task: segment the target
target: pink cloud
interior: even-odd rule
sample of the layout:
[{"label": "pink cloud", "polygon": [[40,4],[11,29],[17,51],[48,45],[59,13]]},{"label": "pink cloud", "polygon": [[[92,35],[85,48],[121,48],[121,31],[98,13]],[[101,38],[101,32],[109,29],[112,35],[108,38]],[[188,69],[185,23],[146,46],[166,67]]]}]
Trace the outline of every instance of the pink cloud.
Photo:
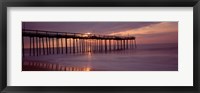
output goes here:
[{"label": "pink cloud", "polygon": [[109,35],[115,35],[126,36],[130,35],[128,36],[135,36],[137,39],[138,43],[142,44],[147,43],[177,43],[178,41],[178,22],[161,22],[163,23],[155,24],[154,24],[146,26],[140,28],[132,29],[124,31],[112,33]]}]

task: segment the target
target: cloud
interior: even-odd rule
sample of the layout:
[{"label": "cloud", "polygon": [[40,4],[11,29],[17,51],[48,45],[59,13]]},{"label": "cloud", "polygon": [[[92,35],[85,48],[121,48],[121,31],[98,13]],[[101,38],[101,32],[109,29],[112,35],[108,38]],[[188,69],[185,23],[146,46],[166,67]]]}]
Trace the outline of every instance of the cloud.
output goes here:
[{"label": "cloud", "polygon": [[89,32],[97,34],[109,34],[115,32],[119,32],[128,30],[133,29],[139,28],[150,25],[160,23],[158,22],[23,22],[23,28],[30,29],[42,30],[53,31],[70,32],[80,33],[84,33]]},{"label": "cloud", "polygon": [[154,24],[149,25],[134,29],[131,29],[123,31],[118,32],[110,33],[110,35],[115,35],[126,36],[130,35],[128,36],[135,36],[138,43],[141,44],[159,43],[178,43],[178,22],[160,22],[162,23]]},{"label": "cloud", "polygon": [[110,35],[115,35],[128,36],[126,35],[135,36],[141,36],[152,35],[164,33],[173,32],[177,32],[178,30],[178,23],[176,22],[160,22],[162,23],[148,25],[140,28],[132,29],[124,31],[118,32],[110,33]]}]

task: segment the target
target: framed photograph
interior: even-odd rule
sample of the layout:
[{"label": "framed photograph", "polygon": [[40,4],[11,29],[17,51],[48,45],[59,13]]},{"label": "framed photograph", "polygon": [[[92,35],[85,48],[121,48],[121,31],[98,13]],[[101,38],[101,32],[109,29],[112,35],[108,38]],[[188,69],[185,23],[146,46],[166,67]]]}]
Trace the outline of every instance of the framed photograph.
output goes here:
[{"label": "framed photograph", "polygon": [[199,75],[198,71],[199,67],[198,48],[199,44],[198,40],[199,20],[199,8],[200,10],[199,0],[175,0],[171,1],[159,0],[132,0],[96,1],[88,0],[84,1],[80,0],[55,0],[43,1],[9,0],[1,2],[1,40],[1,62],[1,83],[1,92],[18,92],[22,93],[41,92],[53,92],[57,93],[72,92],[80,93],[85,92],[113,92],[117,91],[122,93],[127,92],[144,93],[155,92],[164,93],[168,92],[177,93],[199,93]]}]

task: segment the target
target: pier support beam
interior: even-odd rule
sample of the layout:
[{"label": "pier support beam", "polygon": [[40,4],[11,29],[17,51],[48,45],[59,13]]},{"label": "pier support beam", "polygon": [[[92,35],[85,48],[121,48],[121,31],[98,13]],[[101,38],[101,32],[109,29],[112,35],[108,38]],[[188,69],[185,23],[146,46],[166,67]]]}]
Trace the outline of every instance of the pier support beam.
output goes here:
[{"label": "pier support beam", "polygon": [[48,43],[47,36],[46,38],[46,44],[47,56],[49,54]]},{"label": "pier support beam", "polygon": [[42,38],[42,42],[43,48],[43,55],[45,55],[45,47],[44,42],[44,38]]},{"label": "pier support beam", "polygon": [[67,38],[65,38],[65,49],[66,55],[68,53],[68,49],[67,44],[68,40],[67,42]]},{"label": "pier support beam", "polygon": [[135,48],[137,48],[136,41],[137,40],[133,40],[135,41]]},{"label": "pier support beam", "polygon": [[77,47],[76,51],[78,54],[79,50],[79,46],[78,44],[79,42],[78,41],[80,40],[76,39],[76,49]]},{"label": "pier support beam", "polygon": [[121,50],[123,50],[123,40],[119,40],[121,41]]},{"label": "pier support beam", "polygon": [[38,51],[39,53],[38,48],[38,37],[36,37],[36,49],[37,51],[36,52],[38,57]]},{"label": "pier support beam", "polygon": [[59,40],[60,39],[56,38],[56,42],[57,54],[59,54]]},{"label": "pier support beam", "polygon": [[33,36],[33,56],[35,56],[35,40]]},{"label": "pier support beam", "polygon": [[39,55],[41,55],[41,50],[42,46],[41,41],[41,37],[39,37]]},{"label": "pier support beam", "polygon": [[126,40],[127,44],[126,42],[126,49],[130,48],[127,46],[129,45],[128,40]]},{"label": "pier support beam", "polygon": [[52,38],[52,43],[53,55],[55,53],[54,48],[55,48],[54,45],[54,38]]},{"label": "pier support beam", "polygon": [[75,39],[73,37],[73,53],[75,53]]},{"label": "pier support beam", "polygon": [[63,38],[61,38],[61,43],[62,55],[63,53],[63,46],[64,48],[63,42]]},{"label": "pier support beam", "polygon": [[48,39],[49,43],[48,46],[49,50],[49,54],[51,54],[51,41],[49,37]]},{"label": "pier support beam", "polygon": [[109,40],[109,51],[111,51],[111,40]]},{"label": "pier support beam", "polygon": [[71,49],[72,45],[71,42],[71,38],[69,39],[70,43],[70,48],[69,46],[70,50],[70,54],[71,53]]},{"label": "pier support beam", "polygon": [[32,54],[32,37],[28,38],[30,39],[29,42],[30,43],[29,46],[30,44],[29,51],[29,56],[33,55]]},{"label": "pier support beam", "polygon": [[105,38],[105,52],[107,52],[107,40]]},{"label": "pier support beam", "polygon": [[123,45],[124,44],[123,48],[125,51],[126,47],[126,44],[124,39],[123,41]]}]

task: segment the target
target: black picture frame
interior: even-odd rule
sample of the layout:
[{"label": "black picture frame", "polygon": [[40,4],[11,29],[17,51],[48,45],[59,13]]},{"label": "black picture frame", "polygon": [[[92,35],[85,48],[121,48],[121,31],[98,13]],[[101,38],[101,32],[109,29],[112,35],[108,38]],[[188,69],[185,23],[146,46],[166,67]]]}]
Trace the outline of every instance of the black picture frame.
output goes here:
[{"label": "black picture frame", "polygon": [[[200,76],[199,69],[200,67],[198,55],[199,55],[199,40],[200,35],[198,31],[200,30],[200,0],[97,0],[44,0],[3,0],[1,1],[0,2],[0,17],[1,21],[0,29],[1,27],[0,36],[0,67],[0,91],[3,93],[45,93],[52,93],[67,93],[65,92],[72,93],[80,93],[85,92],[93,93],[104,92],[108,93],[112,92],[123,93],[157,93],[200,93],[199,87],[200,81],[199,74]],[[193,64],[194,70],[193,69],[194,76],[193,80],[194,82],[194,86],[188,87],[190,86],[183,86],[185,87],[177,86],[141,86],[143,87],[137,86],[130,87],[124,86],[89,86],[85,87],[81,86],[74,87],[70,86],[66,87],[50,86],[52,87],[44,86],[40,86],[35,87],[27,86],[7,86],[7,32],[7,7],[69,7],[67,6],[74,7],[89,7],[87,6],[94,7],[193,7],[193,23],[194,21],[193,30],[194,28],[193,35],[193,41],[194,45],[193,49],[194,57],[193,59],[194,65]]]}]

